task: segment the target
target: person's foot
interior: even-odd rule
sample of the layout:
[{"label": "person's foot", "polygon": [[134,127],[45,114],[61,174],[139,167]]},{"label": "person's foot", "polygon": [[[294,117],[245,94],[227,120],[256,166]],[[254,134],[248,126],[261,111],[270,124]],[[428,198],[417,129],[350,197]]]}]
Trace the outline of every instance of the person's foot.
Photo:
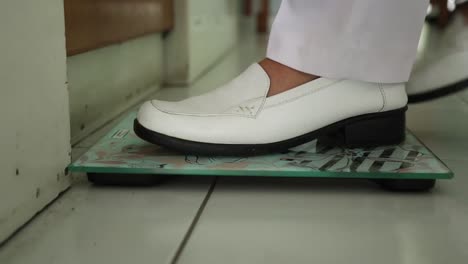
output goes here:
[{"label": "person's foot", "polygon": [[418,53],[418,57],[414,66],[410,79],[407,84],[407,91],[410,103],[422,102],[444,96],[459,91],[468,87],[468,4],[464,4],[459,6],[447,26],[443,27],[426,25],[423,31],[421,40],[422,48]]},{"label": "person's foot", "polygon": [[[383,84],[344,80],[336,80],[298,74],[294,81],[284,81],[291,77],[287,74],[281,78],[268,69],[268,63],[264,61],[262,67],[256,63],[251,66],[239,76],[230,82],[209,93],[177,102],[169,102],[154,100],[147,102],[140,108],[134,127],[136,134],[146,141],[186,153],[208,155],[250,155],[280,152],[327,134],[341,134],[348,145],[357,146],[396,144],[404,140],[405,130],[405,115],[407,99],[404,84]],[[269,79],[283,81],[288,85],[270,89],[276,84]]]},{"label": "person's foot", "polygon": [[298,71],[287,66],[267,58],[262,60],[259,64],[267,74],[270,80],[270,85],[269,89],[268,96],[272,96],[286,91],[311,81],[320,77],[313,75]]}]

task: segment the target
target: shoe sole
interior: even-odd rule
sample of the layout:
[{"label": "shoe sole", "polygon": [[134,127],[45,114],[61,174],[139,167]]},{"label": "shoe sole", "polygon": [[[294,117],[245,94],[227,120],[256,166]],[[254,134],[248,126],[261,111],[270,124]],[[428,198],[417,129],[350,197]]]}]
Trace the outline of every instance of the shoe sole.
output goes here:
[{"label": "shoe sole", "polygon": [[464,79],[456,83],[441,87],[437,89],[433,90],[429,92],[421,93],[412,95],[408,95],[408,102],[411,103],[418,103],[432,100],[458,92],[468,87],[468,79]]},{"label": "shoe sole", "polygon": [[199,142],[181,139],[162,134],[148,129],[143,126],[135,118],[134,125],[134,130],[137,136],[146,141],[170,149],[186,154],[204,155],[211,156],[247,156],[277,153],[286,151],[291,148],[311,141],[320,137],[333,135],[343,144],[348,147],[370,147],[384,145],[392,145],[401,143],[405,137],[405,114],[407,107],[380,113],[366,114],[346,119],[297,137],[278,142],[263,144],[219,144]]}]

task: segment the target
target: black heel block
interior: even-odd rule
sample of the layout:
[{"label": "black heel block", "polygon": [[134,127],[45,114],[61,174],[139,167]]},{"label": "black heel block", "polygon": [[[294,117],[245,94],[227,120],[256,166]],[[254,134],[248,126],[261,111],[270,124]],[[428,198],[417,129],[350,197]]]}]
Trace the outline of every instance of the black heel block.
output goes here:
[{"label": "black heel block", "polygon": [[405,108],[364,116],[358,120],[354,120],[345,126],[343,131],[344,135],[345,145],[348,147],[368,147],[384,145],[393,145],[401,143],[405,138],[405,114],[407,107]]}]

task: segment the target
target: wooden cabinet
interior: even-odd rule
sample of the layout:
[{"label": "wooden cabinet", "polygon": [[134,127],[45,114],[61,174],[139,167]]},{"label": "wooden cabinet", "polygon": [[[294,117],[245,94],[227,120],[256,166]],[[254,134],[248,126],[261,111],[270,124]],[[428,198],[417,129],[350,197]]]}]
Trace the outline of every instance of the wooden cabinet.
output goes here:
[{"label": "wooden cabinet", "polygon": [[105,46],[152,33],[169,31],[172,27],[174,22],[173,0],[64,0],[67,47],[67,54],[70,56]]}]

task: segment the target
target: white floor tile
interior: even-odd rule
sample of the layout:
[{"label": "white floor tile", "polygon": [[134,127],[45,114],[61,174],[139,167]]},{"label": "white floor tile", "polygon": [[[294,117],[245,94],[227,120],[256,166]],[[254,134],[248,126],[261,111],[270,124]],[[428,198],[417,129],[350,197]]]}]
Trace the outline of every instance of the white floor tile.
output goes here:
[{"label": "white floor tile", "polygon": [[151,188],[97,188],[85,183],[74,187],[22,230],[0,250],[0,264],[79,264],[88,263],[111,264],[123,264],[136,263],[140,264],[169,263],[186,233],[210,186],[212,178],[182,178],[174,179],[162,185]]},{"label": "white floor tile", "polygon": [[[468,219],[467,192],[453,191],[453,188],[468,190],[468,181],[464,180],[443,182],[434,192],[426,194],[400,194],[383,192],[366,182],[356,181],[343,181],[272,179],[221,178],[191,238],[180,259],[180,263],[257,263],[331,263],[335,264],[400,263],[422,264],[435,263],[465,263],[468,258],[468,233],[466,226]],[[463,162],[453,162],[459,173],[467,172],[468,168]]]},{"label": "white floor tile", "polygon": [[[426,104],[418,107],[410,106],[407,116],[407,126],[438,156],[445,159],[453,159],[468,160],[468,108],[462,103],[452,104],[448,103],[445,106],[440,104],[436,107]],[[446,102],[450,102],[448,99]]]},{"label": "white floor tile", "polygon": [[441,97],[437,99],[432,100],[420,103],[412,104],[409,105],[410,109],[421,109],[436,108],[440,110],[454,109],[458,109],[461,107],[466,107],[463,100],[461,98],[461,93],[458,93],[444,97]]},{"label": "white floor tile", "polygon": [[[468,162],[461,160],[444,160],[448,167],[452,169],[455,175],[454,179],[447,181],[439,181],[439,189],[444,191],[450,198],[454,204],[458,204],[454,207],[458,207],[458,210],[466,210],[468,206]],[[468,231],[465,234],[468,240]]]}]

